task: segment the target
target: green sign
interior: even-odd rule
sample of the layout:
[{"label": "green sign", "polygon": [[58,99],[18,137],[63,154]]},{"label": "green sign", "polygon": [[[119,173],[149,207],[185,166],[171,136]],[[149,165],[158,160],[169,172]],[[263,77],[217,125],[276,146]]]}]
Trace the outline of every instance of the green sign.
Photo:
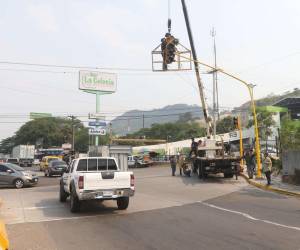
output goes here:
[{"label": "green sign", "polygon": [[117,77],[117,75],[112,73],[108,73],[91,71],[79,71],[79,89],[87,91],[96,91],[112,93],[116,91]]},{"label": "green sign", "polygon": [[288,109],[283,107],[273,106],[260,106],[262,107],[257,107],[257,110],[260,111],[265,111],[275,113],[280,112],[278,113],[283,113],[288,112]]},{"label": "green sign", "polygon": [[30,119],[34,119],[43,118],[52,117],[52,114],[50,113],[42,113],[30,112]]}]

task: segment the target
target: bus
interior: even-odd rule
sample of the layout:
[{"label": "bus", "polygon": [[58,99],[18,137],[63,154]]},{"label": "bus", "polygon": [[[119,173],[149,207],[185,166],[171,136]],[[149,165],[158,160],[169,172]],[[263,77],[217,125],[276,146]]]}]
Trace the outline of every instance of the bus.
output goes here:
[{"label": "bus", "polygon": [[35,155],[35,159],[39,159],[40,162],[44,156],[56,156],[62,159],[63,159],[64,153],[64,149],[60,148],[51,148],[47,149],[38,149]]}]

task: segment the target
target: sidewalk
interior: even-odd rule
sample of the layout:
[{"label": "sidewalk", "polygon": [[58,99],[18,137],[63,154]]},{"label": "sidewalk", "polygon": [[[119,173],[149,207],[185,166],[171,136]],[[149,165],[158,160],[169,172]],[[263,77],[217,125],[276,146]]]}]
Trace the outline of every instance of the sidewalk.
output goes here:
[{"label": "sidewalk", "polygon": [[300,197],[300,186],[295,185],[282,182],[281,179],[281,175],[276,176],[272,174],[271,181],[271,185],[266,185],[267,181],[264,175],[262,173],[263,178],[261,179],[257,179],[254,177],[253,179],[249,179],[248,175],[246,170],[241,174],[248,182],[248,183],[262,189],[271,191],[287,195],[297,196]]}]

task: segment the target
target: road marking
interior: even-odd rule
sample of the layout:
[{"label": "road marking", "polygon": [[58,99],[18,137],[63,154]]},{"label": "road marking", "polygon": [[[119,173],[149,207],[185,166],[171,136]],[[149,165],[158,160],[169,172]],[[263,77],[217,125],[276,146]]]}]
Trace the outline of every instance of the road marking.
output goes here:
[{"label": "road marking", "polygon": [[209,207],[224,211],[240,215],[246,218],[251,220],[258,221],[273,225],[281,227],[295,230],[300,231],[300,227],[291,226],[282,224],[267,220],[256,218],[246,213],[234,210],[228,209],[221,207],[208,203],[200,201],[197,202],[199,203]]},{"label": "road marking", "polygon": [[62,205],[57,205],[53,206],[49,205],[51,206],[39,206],[29,207],[19,208],[22,209],[27,210],[31,210],[46,209],[59,208],[66,207]]}]

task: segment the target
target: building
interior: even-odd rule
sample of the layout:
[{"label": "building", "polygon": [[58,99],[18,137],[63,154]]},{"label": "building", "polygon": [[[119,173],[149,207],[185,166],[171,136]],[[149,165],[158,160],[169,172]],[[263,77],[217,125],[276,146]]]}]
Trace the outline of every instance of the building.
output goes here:
[{"label": "building", "polygon": [[290,97],[283,99],[274,104],[274,106],[282,107],[287,109],[289,114],[290,114],[290,118],[294,120],[300,120],[300,97]]}]

